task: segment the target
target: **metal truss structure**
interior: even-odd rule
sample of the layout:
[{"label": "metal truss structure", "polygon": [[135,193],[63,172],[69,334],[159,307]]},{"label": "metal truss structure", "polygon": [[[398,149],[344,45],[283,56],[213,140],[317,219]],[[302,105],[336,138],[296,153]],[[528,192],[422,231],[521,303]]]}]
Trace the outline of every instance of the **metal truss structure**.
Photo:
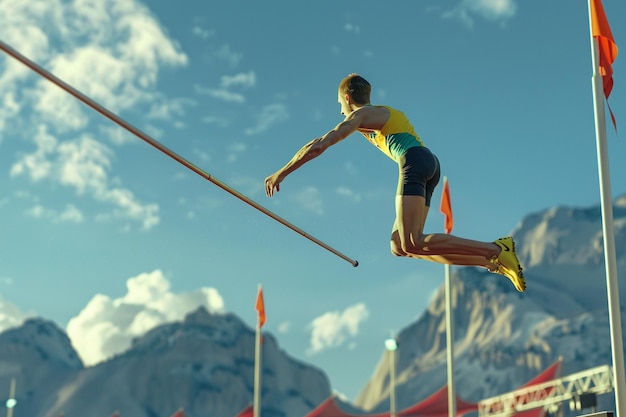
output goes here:
[{"label": "metal truss structure", "polygon": [[581,395],[584,396],[592,394],[597,395],[608,393],[613,390],[613,376],[611,367],[606,365],[595,367],[557,379],[519,389],[505,394],[482,400],[478,404],[479,417],[505,417],[528,410],[539,408],[548,409],[566,401],[580,401]]}]

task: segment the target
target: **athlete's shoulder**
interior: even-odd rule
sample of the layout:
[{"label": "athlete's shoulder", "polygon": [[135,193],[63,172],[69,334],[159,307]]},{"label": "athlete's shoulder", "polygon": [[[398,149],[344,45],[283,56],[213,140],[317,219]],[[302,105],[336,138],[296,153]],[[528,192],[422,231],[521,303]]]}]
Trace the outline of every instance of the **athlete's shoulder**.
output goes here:
[{"label": "athlete's shoulder", "polygon": [[367,105],[356,110],[352,115],[359,125],[359,128],[370,129],[375,129],[373,130],[381,129],[390,117],[391,112],[386,106],[376,105]]}]

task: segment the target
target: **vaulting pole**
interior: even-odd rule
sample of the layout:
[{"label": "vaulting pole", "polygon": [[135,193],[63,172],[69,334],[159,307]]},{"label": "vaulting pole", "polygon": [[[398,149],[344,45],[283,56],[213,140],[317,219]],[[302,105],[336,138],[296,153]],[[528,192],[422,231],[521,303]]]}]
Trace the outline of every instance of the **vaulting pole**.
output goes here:
[{"label": "vaulting pole", "polygon": [[100,113],[147,143],[194,172],[204,178],[268,216],[332,253],[350,263],[355,267],[358,266],[358,261],[354,260],[314,237],[237,191],[191,163],[118,116],[79,91],[32,61],[14,49],[4,42],[0,40],[0,49],[73,96],[96,111]]}]

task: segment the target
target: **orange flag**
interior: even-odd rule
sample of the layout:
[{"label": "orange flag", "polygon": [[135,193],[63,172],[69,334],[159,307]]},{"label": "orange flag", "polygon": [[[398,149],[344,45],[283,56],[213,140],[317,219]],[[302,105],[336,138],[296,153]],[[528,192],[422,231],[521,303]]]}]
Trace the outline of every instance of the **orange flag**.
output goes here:
[{"label": "orange flag", "polygon": [[258,320],[259,328],[263,327],[266,321],[266,315],[263,296],[263,292],[262,287],[259,287],[256,303],[256,309],[258,313]]},{"label": "orange flag", "polygon": [[[601,0],[590,0],[590,7],[592,30],[592,36],[598,40],[599,54],[599,72],[603,80],[603,88],[606,99],[608,100],[610,94],[613,86],[613,72],[612,65],[618,54],[618,49],[613,37],[610,27],[607,20]],[[614,126],[616,126],[615,118],[609,106],[609,109]]]},{"label": "orange flag", "polygon": [[446,177],[444,177],[443,191],[441,200],[440,209],[441,213],[445,215],[445,221],[444,226],[446,234],[450,234],[452,230],[454,224],[452,212],[450,194],[449,185]]}]

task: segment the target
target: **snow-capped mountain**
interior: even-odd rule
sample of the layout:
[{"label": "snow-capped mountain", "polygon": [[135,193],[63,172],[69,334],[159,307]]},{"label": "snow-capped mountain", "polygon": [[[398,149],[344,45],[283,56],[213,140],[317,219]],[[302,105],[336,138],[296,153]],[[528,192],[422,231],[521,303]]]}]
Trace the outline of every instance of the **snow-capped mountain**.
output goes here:
[{"label": "snow-capped mountain", "polygon": [[[124,353],[94,367],[84,368],[63,332],[51,324],[38,319],[31,320],[21,327],[0,334],[0,383],[8,386],[10,378],[17,376],[19,415],[34,417],[56,417],[62,414],[69,416],[98,417],[110,415],[117,410],[123,410],[123,416],[142,417],[168,417],[183,405],[187,417],[213,416],[218,417],[233,417],[251,403],[253,391],[254,349],[255,333],[233,314],[211,314],[202,308],[187,316],[183,322],[160,326],[135,340],[131,348]],[[270,334],[264,334],[262,368],[263,415],[270,417],[303,416],[330,395],[329,381],[322,371],[292,359],[278,347],[276,340]]]},{"label": "snow-capped mountain", "polygon": [[43,416],[42,411],[55,402],[56,388],[71,380],[83,369],[83,365],[65,333],[53,323],[39,319],[29,319],[21,327],[8,330],[0,334],[0,382],[3,386],[8,387],[12,378],[16,378],[17,386],[19,394],[18,401],[20,411],[29,416]]},{"label": "snow-capped mountain", "polygon": [[[563,358],[563,375],[612,362],[611,357],[600,207],[579,208],[558,207],[524,217],[513,233],[528,283],[528,291],[518,294],[507,279],[475,268],[453,268],[455,316],[455,379],[457,394],[463,399],[474,402],[515,389],[534,377],[559,357]],[[233,314],[211,314],[200,308],[180,322],[159,326],[134,341],[127,351],[101,364],[85,368],[64,332],[52,323],[41,319],[30,319],[20,327],[0,333],[0,384],[7,387],[13,377],[17,380],[19,413],[31,417],[103,417],[119,409],[124,417],[168,417],[183,405],[186,417],[233,417],[252,402],[255,332]],[[446,348],[444,291],[443,286],[422,315],[398,334],[397,381],[397,405],[400,410],[424,399],[446,383]],[[262,409],[263,417],[302,417],[330,396],[330,384],[323,371],[293,359],[281,349],[273,335],[264,333]],[[354,405],[369,412],[388,411],[389,393],[389,362],[384,355]],[[614,220],[621,298],[626,299],[626,195],[615,200]],[[614,409],[612,396],[599,397],[601,408]],[[346,405],[346,410],[356,414],[358,409]]]},{"label": "snow-capped mountain", "polygon": [[[588,208],[558,207],[526,216],[514,231],[516,246],[529,286],[524,294],[518,294],[505,278],[474,268],[453,268],[454,289],[453,293],[455,329],[455,384],[459,397],[474,402],[518,388],[560,357],[564,359],[562,375],[612,363],[600,206]],[[398,334],[397,403],[400,409],[423,399],[447,383],[445,309],[445,294],[443,286],[431,304],[418,320]],[[389,408],[389,362],[384,355],[370,380],[357,398],[356,405],[368,411],[382,411]],[[613,209],[617,259],[620,282],[620,299],[626,298],[626,195],[615,200]],[[613,409],[611,396],[602,399]]]}]

